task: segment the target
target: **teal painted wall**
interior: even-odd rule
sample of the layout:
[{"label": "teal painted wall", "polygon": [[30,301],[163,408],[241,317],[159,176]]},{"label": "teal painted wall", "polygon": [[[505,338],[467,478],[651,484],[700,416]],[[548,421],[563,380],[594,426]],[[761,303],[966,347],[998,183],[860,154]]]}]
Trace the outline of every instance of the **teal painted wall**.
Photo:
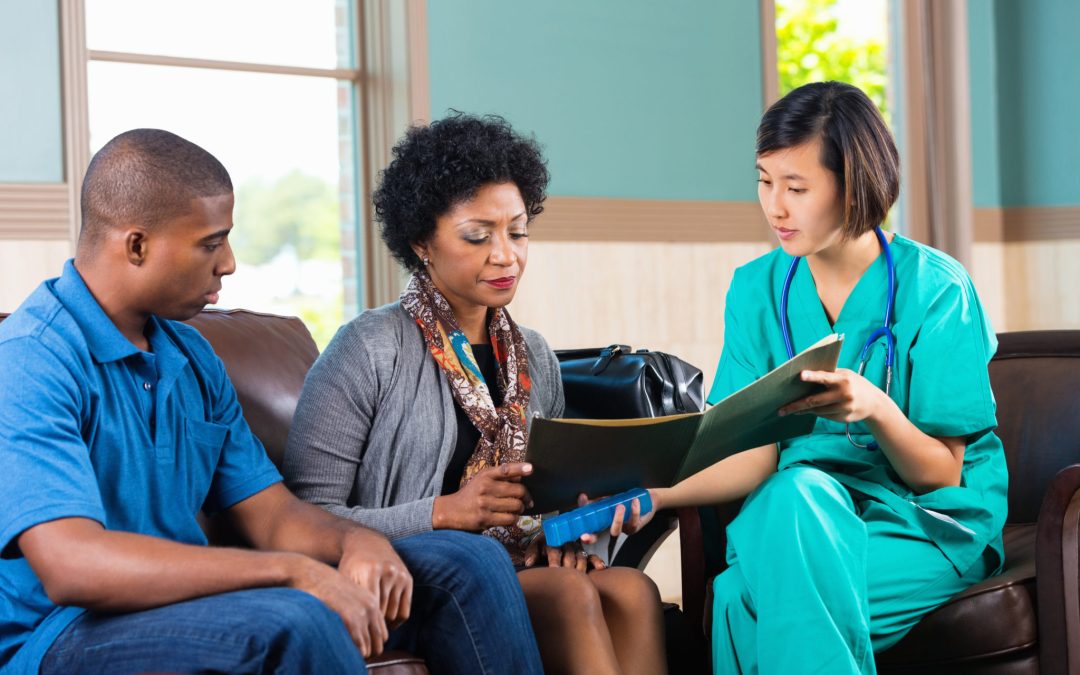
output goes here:
[{"label": "teal painted wall", "polygon": [[495,112],[504,115],[520,130],[535,133],[546,149],[553,177],[551,195],[629,198],[756,201],[753,138],[763,105],[758,3],[682,0],[677,7],[649,0],[555,0],[528,3],[499,0],[471,0],[467,2],[428,2],[431,112],[436,119],[452,108],[477,113]]},{"label": "teal painted wall", "polygon": [[1000,174],[997,63],[995,28],[995,10],[993,0],[969,0],[967,4],[968,22],[972,162],[973,200],[975,208],[1001,206],[1001,178]]},{"label": "teal painted wall", "polygon": [[996,0],[994,14],[996,51],[1001,199],[1002,206],[1051,206],[1080,205],[1080,48],[1080,2],[1070,0]]},{"label": "teal painted wall", "polygon": [[63,147],[58,2],[45,0],[0,0],[0,182],[58,183],[63,181]]}]

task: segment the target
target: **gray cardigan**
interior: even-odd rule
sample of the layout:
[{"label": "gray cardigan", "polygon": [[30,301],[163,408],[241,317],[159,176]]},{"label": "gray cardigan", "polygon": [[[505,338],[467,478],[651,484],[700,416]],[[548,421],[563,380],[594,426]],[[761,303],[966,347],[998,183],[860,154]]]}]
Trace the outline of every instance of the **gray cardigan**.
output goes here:
[{"label": "gray cardigan", "polygon": [[[457,443],[457,423],[454,404],[447,380],[428,351],[417,323],[396,303],[364,312],[342,327],[308,373],[291,428],[282,468],[288,487],[299,497],[378,531],[393,539],[431,530],[434,499],[441,493],[443,476]],[[537,412],[546,418],[563,415],[564,401],[558,361],[541,334],[521,327],[527,348],[532,389],[528,411],[529,422]]]}]

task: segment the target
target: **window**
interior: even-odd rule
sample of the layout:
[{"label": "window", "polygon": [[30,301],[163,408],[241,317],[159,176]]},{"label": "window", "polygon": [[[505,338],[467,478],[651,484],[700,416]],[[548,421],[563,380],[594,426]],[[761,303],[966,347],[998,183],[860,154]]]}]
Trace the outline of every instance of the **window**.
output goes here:
[{"label": "window", "polygon": [[817,81],[836,80],[850,83],[865,91],[880,109],[886,121],[890,121],[889,90],[889,41],[888,0],[775,0],[775,17],[779,92],[781,96],[804,84]]},{"label": "window", "polygon": [[351,0],[249,0],[168,2],[164,0],[86,0],[87,83],[90,147],[92,153],[119,132],[138,126],[168,129],[206,148],[223,162],[232,176],[236,196],[235,229],[231,238],[237,259],[237,274],[225,279],[220,305],[301,316],[322,348],[347,314],[356,312],[361,295],[357,272],[357,184],[356,103],[360,76],[356,64],[354,4]]}]

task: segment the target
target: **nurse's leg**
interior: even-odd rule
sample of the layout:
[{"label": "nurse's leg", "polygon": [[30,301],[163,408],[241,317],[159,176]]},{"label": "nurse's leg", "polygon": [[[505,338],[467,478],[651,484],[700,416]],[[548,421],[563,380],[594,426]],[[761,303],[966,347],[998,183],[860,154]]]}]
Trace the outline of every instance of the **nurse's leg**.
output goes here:
[{"label": "nurse's leg", "polygon": [[755,611],[739,563],[729,560],[729,567],[713,581],[712,646],[713,672],[719,675],[734,673],[752,674],[758,672],[757,657],[757,627]]},{"label": "nurse's leg", "polygon": [[[793,467],[774,474],[748,498],[743,510],[727,530],[757,619],[757,663],[761,673],[875,673],[869,634],[869,612],[866,594],[866,529],[847,490],[826,473],[809,467]],[[738,643],[735,649],[742,658],[744,647]]]},{"label": "nurse's leg", "polygon": [[868,532],[867,559],[871,638],[875,653],[888,648],[897,642],[925,615],[967,587],[985,578],[988,572],[987,565],[981,560],[963,574],[958,573],[949,560],[918,527],[902,520],[880,503],[865,502],[861,505]]}]

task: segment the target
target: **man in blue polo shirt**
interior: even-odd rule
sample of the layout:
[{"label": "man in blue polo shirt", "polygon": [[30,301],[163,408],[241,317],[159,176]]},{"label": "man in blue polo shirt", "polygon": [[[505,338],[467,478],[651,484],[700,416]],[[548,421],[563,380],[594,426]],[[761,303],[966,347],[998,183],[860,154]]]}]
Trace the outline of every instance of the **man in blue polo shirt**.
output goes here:
[{"label": "man in blue polo shirt", "polygon": [[[137,129],[112,139],[91,161],[82,190],[83,229],[76,254],[57,279],[46,281],[0,327],[0,654],[0,671],[53,673],[171,671],[364,673],[363,657],[397,645],[434,653],[433,672],[540,672],[539,657],[521,593],[507,555],[497,543],[456,532],[425,533],[391,544],[382,536],[292,497],[246,424],[223,366],[197,331],[179,322],[217,300],[222,278],[236,267],[227,237],[232,227],[233,188],[225,168],[206,151],[166,131]],[[210,548],[195,518],[200,509],[225,512],[258,550]]]}]

